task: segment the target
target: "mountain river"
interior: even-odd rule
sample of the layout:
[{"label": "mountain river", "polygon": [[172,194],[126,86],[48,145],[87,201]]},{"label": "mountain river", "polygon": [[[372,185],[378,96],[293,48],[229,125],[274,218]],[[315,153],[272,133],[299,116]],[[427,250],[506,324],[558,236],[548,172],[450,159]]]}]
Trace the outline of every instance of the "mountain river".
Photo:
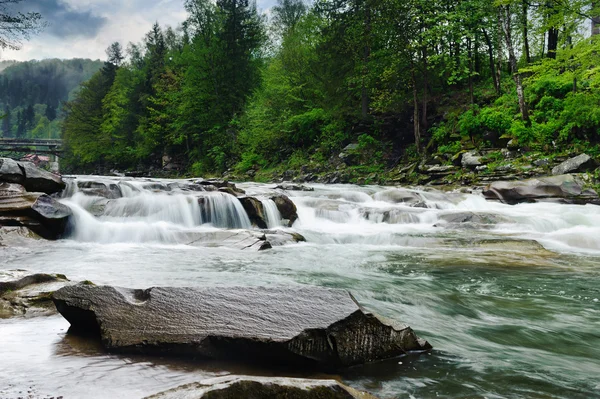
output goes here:
[{"label": "mountain river", "polygon": [[[236,185],[263,202],[269,229],[300,233],[307,242],[288,242],[265,251],[242,250],[205,239],[223,231],[256,231],[236,198],[222,192],[195,192],[174,180],[74,177],[61,200],[75,211],[68,238],[55,242],[26,240],[0,250],[0,272],[22,268],[34,272],[61,273],[72,279],[135,288],[158,286],[312,285],[348,289],[367,310],[408,324],[435,347],[432,352],[344,370],[338,375],[309,375],[219,363],[108,354],[95,341],[67,335],[69,323],[60,316],[0,319],[0,398],[139,398],[190,382],[231,373],[336,378],[349,385],[384,398],[600,398],[600,207],[543,203],[511,206],[487,201],[480,195],[417,190],[401,191],[381,186],[312,185],[313,191],[282,191],[269,184],[241,183]],[[298,208],[299,218],[291,228],[285,226],[271,196],[278,192],[288,195]],[[118,186],[119,198],[107,200],[80,189],[76,183],[85,181]],[[209,205],[203,212],[197,203],[200,196]]]}]

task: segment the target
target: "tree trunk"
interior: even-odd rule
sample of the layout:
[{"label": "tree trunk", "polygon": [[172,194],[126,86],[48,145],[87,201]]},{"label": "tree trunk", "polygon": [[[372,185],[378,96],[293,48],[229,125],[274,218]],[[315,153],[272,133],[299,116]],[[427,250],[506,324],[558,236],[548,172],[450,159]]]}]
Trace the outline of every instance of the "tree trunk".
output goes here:
[{"label": "tree trunk", "polygon": [[558,41],[559,31],[558,29],[553,27],[549,29],[547,34],[548,38],[548,45],[547,58],[555,59],[556,57],[556,53],[558,46]]},{"label": "tree trunk", "polygon": [[498,17],[497,42],[498,40],[497,48],[497,52],[496,63],[497,61],[496,73],[498,85],[498,93],[500,94],[502,91],[502,80],[501,82],[502,74],[502,70],[503,56],[502,45],[503,29],[502,20],[503,20],[501,8],[500,6],[498,9]]},{"label": "tree trunk", "polygon": [[528,36],[528,4],[527,0],[522,0],[522,26],[523,32],[524,52],[527,64],[531,63],[530,48]]},{"label": "tree trunk", "polygon": [[411,74],[413,89],[413,101],[414,111],[413,118],[414,132],[415,144],[417,153],[421,154],[421,148],[420,144],[421,138],[420,129],[419,106],[419,102],[417,85],[415,73],[415,69],[414,64],[411,69]]},{"label": "tree trunk", "polygon": [[494,50],[492,41],[487,31],[482,28],[482,32],[488,48],[488,53],[490,70],[493,81],[494,87],[497,93],[500,94],[500,88],[496,72],[495,62],[494,57]]},{"label": "tree trunk", "polygon": [[592,36],[600,34],[600,16],[596,15],[598,14],[596,8],[598,3],[594,2],[592,4],[592,32]]},{"label": "tree trunk", "polygon": [[507,6],[500,6],[502,16],[503,13],[503,23],[502,28],[509,55],[509,61],[511,69],[516,85],[520,111],[524,122],[529,125],[530,121],[527,107],[524,96],[524,91],[522,82],[522,78],[518,70],[518,65],[513,42],[512,39],[510,6],[506,5]]},{"label": "tree trunk", "polygon": [[474,105],[474,98],[473,75],[473,55],[472,42],[471,38],[467,38],[468,61],[469,69],[469,76],[468,80],[469,84],[469,89],[470,103]]},{"label": "tree trunk", "polygon": [[428,73],[428,58],[427,49],[423,48],[422,52],[423,72],[422,109],[421,119],[420,130],[426,131],[428,127],[428,120],[427,122],[428,114],[428,92],[429,88]]},{"label": "tree trunk", "polygon": [[364,38],[363,57],[363,74],[362,78],[361,101],[361,116],[363,120],[367,120],[369,113],[370,98],[367,87],[368,64],[371,53],[370,41],[371,29],[371,14],[368,2],[365,2],[365,14],[364,18],[365,30]]}]

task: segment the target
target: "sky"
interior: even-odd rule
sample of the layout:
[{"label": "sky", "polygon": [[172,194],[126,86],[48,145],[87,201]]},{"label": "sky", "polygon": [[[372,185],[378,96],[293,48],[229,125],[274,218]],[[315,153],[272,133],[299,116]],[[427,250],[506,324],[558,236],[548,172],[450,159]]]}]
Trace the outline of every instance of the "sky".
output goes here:
[{"label": "sky", "polygon": [[[48,24],[44,31],[24,43],[20,51],[0,50],[0,60],[17,60],[22,61],[34,59],[57,58],[80,58],[105,59],[105,50],[112,42],[119,41],[125,48],[128,42],[139,42],[150,29],[153,23],[157,21],[163,26],[169,25],[175,27],[185,20],[186,15],[183,5],[184,0],[24,0],[16,6],[12,6],[15,11],[28,12],[39,12]],[[265,10],[273,5],[277,0],[257,0],[259,8]]]}]

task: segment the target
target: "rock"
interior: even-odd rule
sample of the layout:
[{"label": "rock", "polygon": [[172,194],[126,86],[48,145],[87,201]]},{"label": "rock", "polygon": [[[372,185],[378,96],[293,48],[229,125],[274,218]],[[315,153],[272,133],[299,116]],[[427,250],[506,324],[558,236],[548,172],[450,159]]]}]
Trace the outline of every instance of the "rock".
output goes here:
[{"label": "rock", "polygon": [[185,385],[151,396],[145,399],[232,399],[237,398],[256,399],[377,399],[368,393],[358,391],[334,380],[319,380],[277,377],[230,376],[219,377],[195,383]]},{"label": "rock", "polygon": [[12,159],[8,158],[0,158],[0,182],[14,183],[23,185],[25,181],[25,175],[18,162]]},{"label": "rock", "polygon": [[217,189],[219,190],[218,191],[226,193],[231,195],[235,197],[238,197],[241,193],[240,191],[235,189],[236,188],[228,187],[222,187]]},{"label": "rock", "polygon": [[516,181],[501,181],[490,184],[484,191],[483,194],[488,200],[495,200],[510,204],[515,204],[525,202],[544,202],[551,201],[576,204],[595,203],[600,203],[598,195],[594,190],[583,189],[584,183],[580,177],[575,175],[562,175],[558,176],[544,177],[526,180]]},{"label": "rock", "polygon": [[232,190],[238,194],[245,194],[245,191],[236,187],[235,184],[231,183],[227,181],[216,179],[211,179],[207,180],[198,180],[193,183],[205,186],[213,186],[219,189],[228,189]]},{"label": "rock", "polygon": [[87,195],[96,196],[102,197],[108,199],[117,199],[123,196],[121,189],[118,184],[114,183],[107,184],[103,182],[89,181],[77,181],[77,186],[81,192]]},{"label": "rock", "polygon": [[516,139],[513,139],[509,140],[506,146],[507,149],[512,151],[516,151],[519,149],[519,145],[517,140]]},{"label": "rock", "polygon": [[152,288],[144,290],[78,284],[63,288],[53,294],[53,300],[58,310],[70,323],[74,331],[99,334],[105,347],[110,351],[182,356],[241,361],[268,365],[283,364],[289,367],[324,369],[336,369],[396,357],[411,351],[422,351],[431,349],[430,345],[416,336],[410,327],[391,322],[365,312],[348,291],[309,286],[265,287]]},{"label": "rock", "polygon": [[66,185],[60,176],[58,176],[44,170],[37,168],[33,163],[27,162],[19,162],[20,167],[22,168],[25,176],[24,186],[28,192],[42,192],[48,194],[58,193],[65,189]]},{"label": "rock", "polygon": [[578,156],[570,159],[569,159],[557,166],[552,169],[552,175],[561,175],[569,173],[582,172],[590,172],[597,168],[598,164],[596,161],[586,154],[582,154]]},{"label": "rock", "polygon": [[16,184],[0,183],[0,226],[26,227],[42,237],[49,239],[56,239],[61,237],[65,232],[69,218],[72,214],[71,209],[45,194],[39,193],[29,193],[21,186]]},{"label": "rock", "polygon": [[533,161],[533,165],[537,166],[538,167],[545,167],[550,165],[550,163],[549,159],[545,158],[544,159],[540,159]]},{"label": "rock", "polygon": [[51,274],[30,274],[29,272],[20,270],[0,272],[0,319],[20,315],[34,316],[35,315],[47,315],[56,313],[56,310],[51,299],[51,293],[71,283],[64,275]]},{"label": "rock", "polygon": [[477,166],[475,169],[476,172],[483,172],[488,170],[488,166],[486,165],[480,165],[482,166]]},{"label": "rock", "polygon": [[285,195],[278,195],[270,197],[275,203],[281,215],[282,219],[289,220],[289,227],[293,227],[292,226],[298,218],[297,209],[296,205]]},{"label": "rock", "polygon": [[374,200],[395,203],[416,204],[422,202],[423,202],[423,198],[419,193],[405,189],[397,188],[376,193],[374,196]]},{"label": "rock", "polygon": [[314,188],[299,184],[289,184],[285,183],[287,184],[280,184],[274,188],[286,191],[301,191],[310,192],[314,191]]},{"label": "rock", "polygon": [[240,250],[253,251],[259,251],[271,249],[272,245],[267,239],[264,233],[255,231],[239,230],[219,230],[217,231],[199,232],[183,233],[178,241],[192,246],[215,247],[223,247],[232,248]]},{"label": "rock", "polygon": [[439,214],[439,218],[443,223],[436,224],[435,227],[449,226],[452,227],[471,227],[480,228],[486,225],[495,225],[501,223],[509,223],[508,219],[502,216],[490,213],[460,212],[452,212],[452,213]]},{"label": "rock", "polygon": [[62,178],[44,170],[37,168],[33,163],[27,162],[18,162],[8,158],[0,158],[0,182],[14,183],[23,185],[27,191],[36,192],[42,192],[48,194],[56,193],[62,191],[66,186]]},{"label": "rock", "polygon": [[462,155],[461,164],[464,168],[473,169],[477,167],[482,165],[481,158],[476,151],[468,151],[470,152],[466,152]]},{"label": "rock", "polygon": [[463,157],[466,152],[467,151],[461,151],[452,156],[451,161],[454,166],[462,166],[462,161]]},{"label": "rock", "polygon": [[261,201],[253,197],[242,197],[238,198],[253,225],[254,225],[261,229],[265,229],[268,228],[267,219],[265,214],[264,207]]},{"label": "rock", "polygon": [[269,230],[265,231],[266,239],[273,247],[286,245],[289,244],[301,242],[306,242],[305,237],[298,233],[280,230]]}]

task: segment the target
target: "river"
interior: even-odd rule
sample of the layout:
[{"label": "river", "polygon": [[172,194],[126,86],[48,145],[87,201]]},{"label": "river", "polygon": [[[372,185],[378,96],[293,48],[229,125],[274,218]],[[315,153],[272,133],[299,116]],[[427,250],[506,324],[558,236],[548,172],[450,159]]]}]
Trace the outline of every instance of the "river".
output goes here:
[{"label": "river", "polygon": [[[180,237],[201,237],[217,231],[250,228],[248,219],[234,197],[219,193],[206,194],[175,189],[176,181],[82,177],[77,179],[118,184],[123,197],[93,210],[100,199],[79,193],[72,182],[62,201],[75,211],[70,238],[54,242],[28,242],[1,249],[0,270],[25,269],[36,272],[65,273],[70,279],[137,288],[156,286],[251,285],[281,285],[304,284],[348,289],[366,309],[406,323],[434,346],[433,352],[342,371],[339,376],[297,375],[309,377],[333,377],[383,398],[600,398],[600,207],[591,205],[525,204],[513,206],[487,202],[481,195],[411,190],[412,202],[399,202],[398,197],[407,193],[380,186],[312,185],[312,192],[286,191],[298,208],[299,219],[292,228],[281,227],[276,208],[268,201],[276,186],[251,183],[237,184],[249,194],[263,199],[270,227],[302,234],[307,242],[286,244],[258,252],[214,245],[186,245]],[[290,374],[226,364],[107,354],[95,342],[65,334],[70,324],[59,316],[0,320],[0,398],[63,396],[67,398],[138,398],[183,384],[229,373],[268,375]],[[198,211],[198,196],[210,197],[211,214]]]}]

